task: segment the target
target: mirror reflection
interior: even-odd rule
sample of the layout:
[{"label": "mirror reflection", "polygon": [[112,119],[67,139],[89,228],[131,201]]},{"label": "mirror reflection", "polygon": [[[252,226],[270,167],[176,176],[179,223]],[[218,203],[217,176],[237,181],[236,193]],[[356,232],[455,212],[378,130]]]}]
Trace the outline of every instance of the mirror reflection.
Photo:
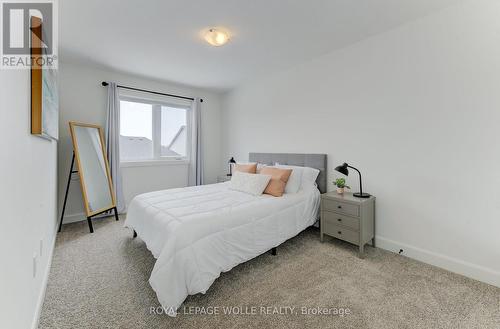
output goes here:
[{"label": "mirror reflection", "polygon": [[84,201],[86,204],[87,216],[109,209],[114,207],[110,178],[108,176],[108,169],[101,137],[100,128],[91,126],[72,124],[72,130],[75,153],[78,161],[79,171],[84,197]]}]

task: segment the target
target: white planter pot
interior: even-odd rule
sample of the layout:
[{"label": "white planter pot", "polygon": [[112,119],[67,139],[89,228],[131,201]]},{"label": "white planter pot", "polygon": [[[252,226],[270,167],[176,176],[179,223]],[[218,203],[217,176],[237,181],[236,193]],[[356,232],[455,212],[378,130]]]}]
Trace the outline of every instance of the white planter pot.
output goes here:
[{"label": "white planter pot", "polygon": [[343,194],[344,192],[344,188],[337,188],[336,190],[338,194]]}]

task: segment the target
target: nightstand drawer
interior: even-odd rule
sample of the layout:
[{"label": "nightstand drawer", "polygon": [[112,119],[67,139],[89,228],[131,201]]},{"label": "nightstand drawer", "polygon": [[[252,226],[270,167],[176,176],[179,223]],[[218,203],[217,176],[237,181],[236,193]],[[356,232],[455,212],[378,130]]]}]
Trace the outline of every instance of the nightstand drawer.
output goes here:
[{"label": "nightstand drawer", "polygon": [[359,231],[359,218],[350,217],[348,216],[337,213],[327,211],[323,211],[321,214],[323,222],[327,222],[334,225],[340,225],[345,226],[352,229],[356,231]]},{"label": "nightstand drawer", "polygon": [[334,211],[332,212],[342,213],[351,216],[358,217],[359,215],[359,206],[354,204],[346,203],[334,200],[324,199],[322,201],[322,205],[325,210]]},{"label": "nightstand drawer", "polygon": [[342,240],[358,245],[359,245],[359,232],[354,231],[338,225],[333,224],[327,221],[323,223],[323,233]]}]

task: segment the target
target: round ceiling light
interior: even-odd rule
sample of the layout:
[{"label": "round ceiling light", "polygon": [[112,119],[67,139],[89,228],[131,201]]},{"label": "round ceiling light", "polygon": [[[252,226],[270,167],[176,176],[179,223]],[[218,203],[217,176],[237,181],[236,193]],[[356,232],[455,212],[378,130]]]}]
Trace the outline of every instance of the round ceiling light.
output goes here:
[{"label": "round ceiling light", "polygon": [[220,29],[211,28],[204,34],[204,39],[210,44],[217,47],[226,44],[229,40],[229,36],[227,32],[219,30]]}]

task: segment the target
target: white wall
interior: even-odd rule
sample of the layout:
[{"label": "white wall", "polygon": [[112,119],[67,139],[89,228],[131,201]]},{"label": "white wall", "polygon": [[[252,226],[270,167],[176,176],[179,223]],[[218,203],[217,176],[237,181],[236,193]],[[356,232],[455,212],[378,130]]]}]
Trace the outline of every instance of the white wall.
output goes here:
[{"label": "white wall", "polygon": [[[328,154],[330,183],[334,177],[333,167],[345,161],[360,168],[364,175],[365,190],[377,196],[376,223],[377,245],[390,250],[404,249],[406,255],[500,286],[500,128],[500,3],[496,1],[476,0],[465,2],[291,69],[248,84],[228,94],[224,103],[224,159],[234,155],[238,160],[247,159],[249,151],[266,152],[315,152]],[[357,191],[358,177],[353,174],[347,180]]]},{"label": "white wall", "polygon": [[[55,237],[56,223],[56,199],[57,143],[39,138],[30,134],[30,70],[0,70],[0,147],[2,154],[0,161],[0,206],[1,212],[0,261],[0,328],[19,329],[30,328],[36,324],[46,284]],[[36,275],[33,276],[33,256],[36,256]],[[40,253],[40,240],[44,242]]]},{"label": "white wall", "polygon": [[[61,101],[59,165],[58,175],[59,179],[59,208],[61,210],[69,168],[71,161],[72,147],[69,133],[68,122],[75,121],[98,124],[104,127],[106,114],[107,89],[101,86],[101,81],[114,81],[120,84],[145,89],[194,97],[200,97],[204,99],[202,106],[202,130],[204,146],[205,174],[207,184],[216,182],[217,175],[221,173],[221,119],[220,115],[221,107],[221,96],[213,92],[160,81],[156,81],[102,69],[96,67],[62,62],[60,66],[60,97]],[[187,185],[187,165],[146,166],[126,167],[122,169],[125,198],[128,203],[136,194],[162,189],[178,187],[183,187]],[[65,222],[86,219],[82,216],[83,208],[79,183],[76,177],[70,189]]]}]

